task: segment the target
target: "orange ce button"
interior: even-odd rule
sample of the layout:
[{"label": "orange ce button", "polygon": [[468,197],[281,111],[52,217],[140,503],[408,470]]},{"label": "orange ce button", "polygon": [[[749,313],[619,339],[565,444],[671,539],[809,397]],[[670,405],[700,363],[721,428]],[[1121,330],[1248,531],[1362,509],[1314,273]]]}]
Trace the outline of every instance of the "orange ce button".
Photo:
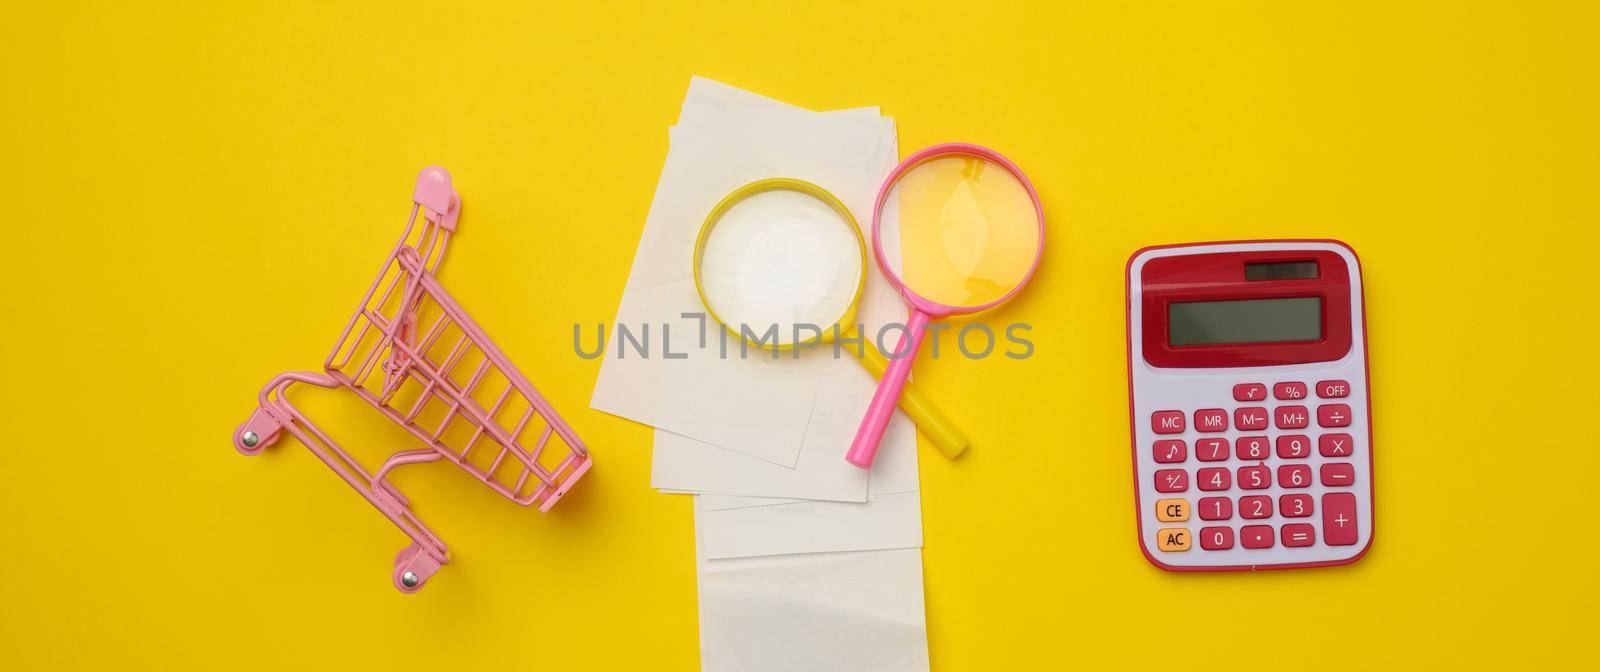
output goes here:
[{"label": "orange ce button", "polygon": [[1160,522],[1179,522],[1189,520],[1190,516],[1189,502],[1185,499],[1179,498],[1169,498],[1156,501],[1156,514]]}]

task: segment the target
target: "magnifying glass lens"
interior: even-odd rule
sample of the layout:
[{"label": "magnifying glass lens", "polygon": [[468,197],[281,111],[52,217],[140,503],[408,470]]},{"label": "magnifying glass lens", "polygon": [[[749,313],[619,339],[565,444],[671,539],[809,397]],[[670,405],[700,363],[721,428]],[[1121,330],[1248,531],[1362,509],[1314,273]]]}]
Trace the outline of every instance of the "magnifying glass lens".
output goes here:
[{"label": "magnifying glass lens", "polygon": [[929,158],[905,171],[884,198],[878,233],[883,261],[911,292],[936,303],[959,308],[977,308],[1000,300],[1025,281],[1039,254],[1041,227],[1032,194],[1012,172],[984,158],[967,155],[946,155]]},{"label": "magnifying glass lens", "polygon": [[699,271],[707,306],[726,326],[738,333],[747,328],[752,339],[763,340],[774,329],[777,346],[784,346],[819,337],[817,331],[828,331],[851,307],[862,279],[862,257],[853,224],[842,218],[828,203],[798,191],[774,190],[753,194],[736,203],[722,215],[706,238]]}]

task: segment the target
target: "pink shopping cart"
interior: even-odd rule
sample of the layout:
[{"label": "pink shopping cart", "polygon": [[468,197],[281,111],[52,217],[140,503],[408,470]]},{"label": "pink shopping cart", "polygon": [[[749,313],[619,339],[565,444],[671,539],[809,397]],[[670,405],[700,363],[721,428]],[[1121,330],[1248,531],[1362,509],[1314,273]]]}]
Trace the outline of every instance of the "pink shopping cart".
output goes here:
[{"label": "pink shopping cart", "polygon": [[[419,175],[407,228],[323,366],[325,372],[286,372],[271,380],[259,394],[259,407],[234,434],[235,449],[252,456],[276,442],[285,430],[299,440],[413,540],[395,559],[392,580],[402,592],[416,592],[449,558],[449,549],[411,511],[408,499],[385,477],[398,466],[448,459],[513,502],[547,511],[592,467],[592,460],[585,446],[549,404],[442,287],[434,275],[459,218],[460,201],[444,168],[428,167]],[[375,470],[366,469],[291,403],[285,393],[294,383],[348,389],[422,441],[427,447],[393,453]]]}]

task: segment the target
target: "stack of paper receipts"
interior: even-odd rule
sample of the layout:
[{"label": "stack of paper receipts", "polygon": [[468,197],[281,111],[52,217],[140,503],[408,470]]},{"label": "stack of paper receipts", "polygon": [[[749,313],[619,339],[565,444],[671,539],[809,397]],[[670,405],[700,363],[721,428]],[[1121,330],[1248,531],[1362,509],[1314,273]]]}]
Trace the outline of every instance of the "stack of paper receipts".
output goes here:
[{"label": "stack of paper receipts", "polygon": [[[921,569],[922,536],[915,427],[897,411],[871,472],[852,467],[843,458],[876,385],[847,345],[838,358],[831,344],[804,348],[799,357],[725,344],[721,326],[707,317],[694,285],[691,262],[697,234],[706,216],[723,197],[745,183],[772,177],[798,178],[822,186],[848,206],[870,240],[872,204],[879,186],[899,159],[895,125],[874,108],[815,113],[698,77],[688,90],[627,283],[592,400],[593,408],[654,426],[653,488],[694,497],[702,665],[704,670],[927,670],[928,658]],[[859,319],[870,340],[883,324],[905,320],[904,306],[869,257]],[[641,348],[614,335],[618,328],[649,337]]]}]

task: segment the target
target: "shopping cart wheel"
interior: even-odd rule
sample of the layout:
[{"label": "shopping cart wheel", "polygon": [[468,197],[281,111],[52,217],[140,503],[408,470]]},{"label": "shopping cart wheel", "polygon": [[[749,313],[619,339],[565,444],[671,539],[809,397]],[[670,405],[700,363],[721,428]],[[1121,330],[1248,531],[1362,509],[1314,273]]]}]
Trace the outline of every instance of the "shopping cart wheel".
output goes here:
[{"label": "shopping cart wheel", "polygon": [[259,407],[251,418],[236,428],[233,437],[234,447],[241,453],[248,456],[255,455],[278,441],[282,433],[282,428],[274,418]]},{"label": "shopping cart wheel", "polygon": [[396,588],[407,594],[414,593],[421,589],[434,572],[440,568],[441,564],[414,543],[397,553],[392,579]]}]

